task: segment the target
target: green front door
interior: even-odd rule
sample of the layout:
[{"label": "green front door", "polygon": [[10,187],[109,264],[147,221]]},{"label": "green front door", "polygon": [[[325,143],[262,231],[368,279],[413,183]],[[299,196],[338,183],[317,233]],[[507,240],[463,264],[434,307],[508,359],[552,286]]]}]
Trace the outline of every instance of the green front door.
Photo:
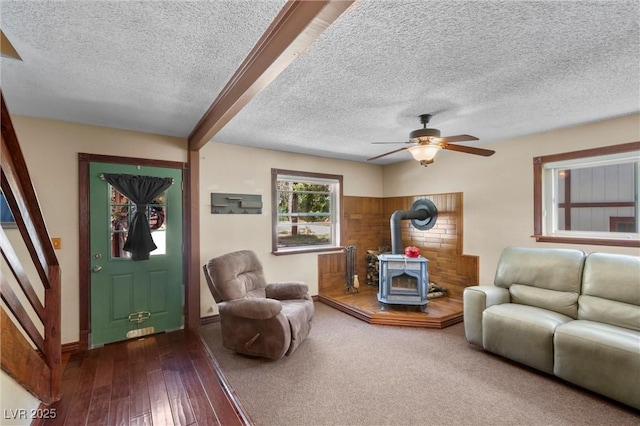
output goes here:
[{"label": "green front door", "polygon": [[[91,162],[89,168],[90,194],[90,210],[91,326],[90,343],[92,347],[137,336],[180,328],[183,324],[183,303],[182,184],[182,170],[178,169]],[[132,261],[130,253],[122,249],[127,235],[128,221],[135,211],[135,205],[100,176],[104,173],[114,173],[173,178],[174,183],[146,209],[154,242],[158,248],[151,252],[148,260]]]}]

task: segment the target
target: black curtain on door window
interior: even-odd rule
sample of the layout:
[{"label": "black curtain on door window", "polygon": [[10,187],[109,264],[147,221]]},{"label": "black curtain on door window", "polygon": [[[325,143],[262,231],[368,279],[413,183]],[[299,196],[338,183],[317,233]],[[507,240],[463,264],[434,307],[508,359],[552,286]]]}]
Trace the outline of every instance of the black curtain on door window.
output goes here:
[{"label": "black curtain on door window", "polygon": [[136,211],[129,224],[129,231],[123,250],[130,252],[134,261],[145,260],[149,259],[149,253],[157,248],[152,238],[146,211],[147,205],[166,190],[173,182],[173,178],[165,178],[124,174],[109,174],[105,173],[103,176],[107,182],[133,202],[136,206]]}]

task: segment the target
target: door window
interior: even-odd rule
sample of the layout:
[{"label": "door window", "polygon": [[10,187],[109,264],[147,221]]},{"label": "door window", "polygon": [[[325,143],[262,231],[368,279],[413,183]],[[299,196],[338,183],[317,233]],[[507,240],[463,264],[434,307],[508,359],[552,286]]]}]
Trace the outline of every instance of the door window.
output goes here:
[{"label": "door window", "polygon": [[[128,233],[129,224],[136,211],[136,205],[132,202],[124,195],[110,185],[109,184],[110,201],[109,205],[111,222],[110,231],[110,257],[113,259],[131,259],[131,253],[123,249]],[[167,227],[166,190],[146,207],[145,213],[149,222],[150,229],[153,240],[158,248],[149,254],[153,256],[166,254],[166,235]]]}]

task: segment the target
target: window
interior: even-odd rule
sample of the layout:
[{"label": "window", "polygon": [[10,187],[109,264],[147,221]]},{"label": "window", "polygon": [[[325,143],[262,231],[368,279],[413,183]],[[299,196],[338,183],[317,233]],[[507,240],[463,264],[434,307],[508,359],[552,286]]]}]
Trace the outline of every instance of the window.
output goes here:
[{"label": "window", "polygon": [[342,199],[342,176],[284,170],[272,169],[272,253],[277,254],[285,254],[314,251],[335,250],[340,244],[340,207]]},{"label": "window", "polygon": [[[123,250],[128,234],[129,228],[129,224],[136,211],[136,205],[125,196],[109,184],[110,196],[110,201],[109,205],[111,221],[110,241],[111,243],[111,258],[131,258],[131,252]],[[150,255],[161,255],[166,254],[166,190],[146,207],[145,213],[148,219],[152,238],[157,247]]]},{"label": "window", "polygon": [[534,236],[537,241],[636,247],[640,247],[640,237],[638,216],[639,206],[638,193],[640,185],[640,141],[626,144],[534,158]]}]

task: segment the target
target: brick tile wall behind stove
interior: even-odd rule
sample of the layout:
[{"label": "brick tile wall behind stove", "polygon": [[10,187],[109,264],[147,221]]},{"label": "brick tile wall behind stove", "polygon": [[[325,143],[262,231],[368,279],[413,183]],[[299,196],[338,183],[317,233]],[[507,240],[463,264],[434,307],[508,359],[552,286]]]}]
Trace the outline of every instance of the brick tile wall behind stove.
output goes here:
[{"label": "brick tile wall behind stove", "polygon": [[403,246],[413,245],[421,249],[421,254],[429,260],[429,269],[430,281],[448,289],[451,297],[461,298],[464,287],[478,284],[479,260],[477,256],[463,254],[462,221],[463,193],[442,194],[402,197],[378,198],[344,196],[344,245],[355,245],[357,249],[358,276],[366,277],[366,264],[365,255],[367,250],[376,249],[381,246],[390,246],[391,242],[389,221],[392,213],[397,210],[409,210],[414,201],[420,198],[428,198],[438,207],[438,219],[434,227],[427,231],[419,231],[412,227],[409,221],[402,221],[401,225]]}]

